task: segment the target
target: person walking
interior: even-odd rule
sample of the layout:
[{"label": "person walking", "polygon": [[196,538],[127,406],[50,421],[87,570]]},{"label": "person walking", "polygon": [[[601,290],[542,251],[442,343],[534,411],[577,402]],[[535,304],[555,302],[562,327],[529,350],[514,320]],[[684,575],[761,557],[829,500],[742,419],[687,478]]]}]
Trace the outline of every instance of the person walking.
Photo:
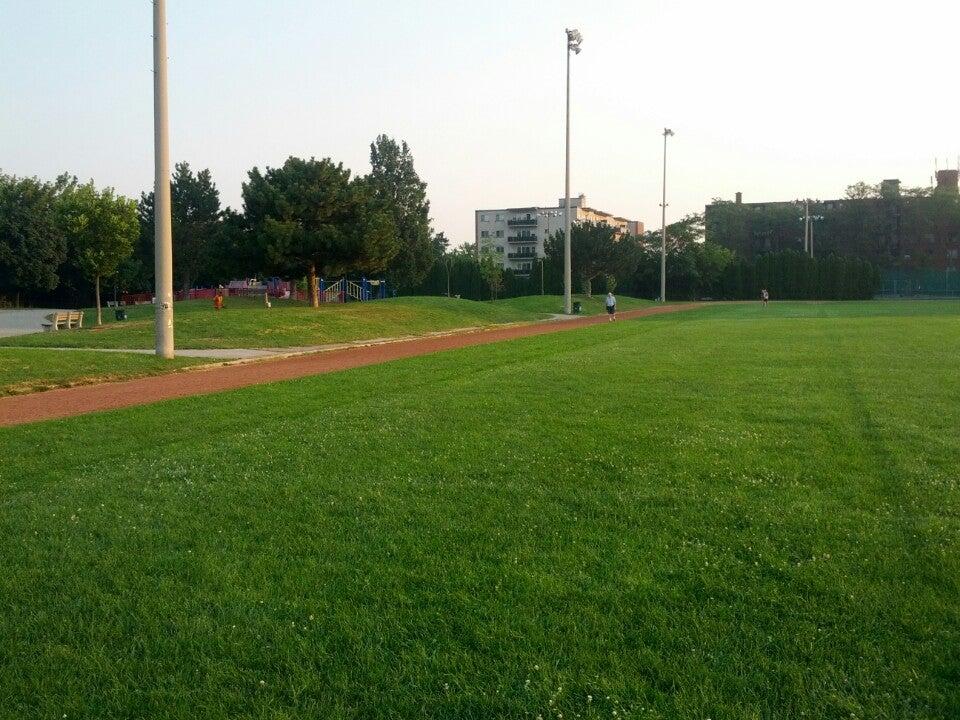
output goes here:
[{"label": "person walking", "polygon": [[606,310],[609,317],[609,321],[616,321],[616,299],[612,292],[608,292],[605,302],[606,306]]},{"label": "person walking", "polygon": [[767,289],[763,288],[761,292],[761,298],[763,306],[766,307],[769,301],[769,293]]}]

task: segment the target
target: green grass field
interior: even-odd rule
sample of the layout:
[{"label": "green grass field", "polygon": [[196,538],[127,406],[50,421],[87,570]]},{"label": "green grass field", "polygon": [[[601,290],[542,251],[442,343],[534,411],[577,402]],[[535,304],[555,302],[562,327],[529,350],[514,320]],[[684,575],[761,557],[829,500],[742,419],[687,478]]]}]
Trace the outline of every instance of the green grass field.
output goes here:
[{"label": "green grass field", "polygon": [[111,381],[166,373],[208,361],[190,358],[178,358],[172,362],[159,359],[154,356],[128,353],[107,353],[80,350],[60,351],[32,348],[26,349],[0,348],[0,396],[21,394],[62,387]]},{"label": "green grass field", "polygon": [[290,382],[0,431],[0,718],[578,718],[960,718],[960,303],[786,304],[712,307],[478,347]]},{"label": "green grass field", "polygon": [[[190,301],[175,303],[176,342],[178,347],[196,349],[221,348],[277,348],[310,346],[369,339],[423,334],[434,331],[543,319],[549,313],[562,312],[562,299],[555,296],[537,296],[492,302],[482,302],[434,297],[412,297],[344,305],[325,305],[315,309],[302,303],[278,301],[268,311],[258,299],[228,298],[224,311],[215,312],[210,301]],[[105,323],[101,328],[91,327],[76,331],[39,334],[0,339],[0,346],[65,347],[86,347],[120,349],[152,348],[154,341],[154,310],[152,304],[129,307],[127,321],[117,322],[104,313]],[[586,313],[603,311],[599,297],[589,301],[578,296]],[[649,302],[623,298],[624,308],[646,306]]]},{"label": "green grass field", "polygon": [[[563,297],[556,295],[534,295],[494,301],[490,304],[499,307],[505,307],[533,314],[557,314],[563,312]],[[581,303],[583,315],[593,315],[605,313],[605,294],[598,294],[589,299],[582,295],[574,295],[573,300]],[[622,311],[648,307],[656,304],[651,301],[632,298],[624,296],[617,296],[618,310]]]}]

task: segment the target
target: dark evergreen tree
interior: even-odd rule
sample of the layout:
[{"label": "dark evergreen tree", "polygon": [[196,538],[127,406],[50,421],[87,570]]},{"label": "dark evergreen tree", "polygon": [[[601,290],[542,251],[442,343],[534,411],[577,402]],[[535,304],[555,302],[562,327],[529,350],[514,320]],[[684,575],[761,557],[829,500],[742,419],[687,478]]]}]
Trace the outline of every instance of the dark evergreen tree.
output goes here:
[{"label": "dark evergreen tree", "polygon": [[429,213],[430,206],[426,196],[426,184],[419,177],[414,167],[413,156],[406,142],[399,143],[385,135],[379,135],[370,147],[371,172],[366,178],[373,196],[381,209],[391,215],[397,236],[398,250],[387,267],[394,282],[406,287],[414,287],[422,281],[436,260],[442,255],[443,247],[431,233]]}]

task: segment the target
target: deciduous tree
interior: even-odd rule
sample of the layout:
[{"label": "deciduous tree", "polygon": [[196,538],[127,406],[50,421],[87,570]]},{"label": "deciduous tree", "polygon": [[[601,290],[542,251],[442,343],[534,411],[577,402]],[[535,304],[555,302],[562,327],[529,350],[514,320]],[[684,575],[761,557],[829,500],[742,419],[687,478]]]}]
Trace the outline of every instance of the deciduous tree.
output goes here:
[{"label": "deciduous tree", "polygon": [[94,282],[96,304],[97,324],[102,324],[100,289],[101,278],[113,276],[123,260],[131,254],[139,231],[136,201],[115,194],[111,187],[98,192],[92,182],[75,188],[64,194],[61,200],[60,216],[72,257],[85,275]]},{"label": "deciduous tree", "polygon": [[0,174],[0,293],[14,297],[18,303],[21,295],[36,292],[48,292],[57,288],[60,282],[59,270],[66,258],[66,243],[62,229],[58,224],[57,204],[62,193],[74,184],[75,180],[65,175],[51,183],[33,179]]},{"label": "deciduous tree", "polygon": [[[578,279],[585,295],[592,297],[592,281],[598,277],[606,275],[625,276],[633,273],[639,259],[639,250],[636,239],[631,236],[622,235],[616,228],[602,223],[582,222],[571,226],[571,268],[572,276]],[[563,231],[558,231],[545,243],[545,252],[554,262],[561,262],[564,250]]]},{"label": "deciduous tree", "polygon": [[501,259],[497,257],[490,251],[486,251],[481,254],[479,262],[479,267],[481,276],[489,286],[492,300],[496,300],[503,288],[504,280],[504,269]]}]

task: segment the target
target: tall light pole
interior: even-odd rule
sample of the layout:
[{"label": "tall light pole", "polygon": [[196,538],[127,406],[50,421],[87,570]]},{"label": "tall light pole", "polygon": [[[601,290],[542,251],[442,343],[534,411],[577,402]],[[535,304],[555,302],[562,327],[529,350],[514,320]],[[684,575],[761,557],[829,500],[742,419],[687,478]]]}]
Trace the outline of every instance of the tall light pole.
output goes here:
[{"label": "tall light pole", "polygon": [[666,201],[666,177],[667,161],[666,157],[667,143],[667,138],[675,133],[670,129],[666,127],[663,132],[664,143],[663,154],[663,191],[661,207],[662,209],[662,231],[661,264],[660,302],[665,303],[666,299],[666,239],[667,233],[665,216],[667,204]]},{"label": "tall light pole", "polygon": [[153,14],[154,90],[155,168],[154,211],[155,235],[155,354],[168,360],[174,357],[172,241],[168,125],[166,20],[166,0],[154,0]]},{"label": "tall light pole", "polygon": [[564,314],[572,314],[571,230],[570,207],[571,203],[570,192],[570,80],[571,52],[578,55],[581,50],[582,37],[579,31],[575,29],[567,29],[566,78],[566,159],[565,182],[565,205],[564,264]]}]

